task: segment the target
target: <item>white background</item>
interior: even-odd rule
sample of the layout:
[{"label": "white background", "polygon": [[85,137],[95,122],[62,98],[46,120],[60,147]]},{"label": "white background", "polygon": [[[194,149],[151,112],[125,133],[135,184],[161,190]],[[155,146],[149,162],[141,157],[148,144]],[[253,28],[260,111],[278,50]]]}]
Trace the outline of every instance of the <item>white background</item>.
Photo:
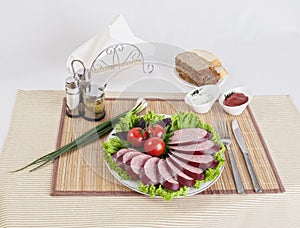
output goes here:
[{"label": "white background", "polygon": [[300,94],[299,90],[300,64],[300,2],[296,0],[272,1],[253,0],[249,1],[228,0],[224,1],[178,0],[155,0],[147,1],[135,0],[131,1],[95,0],[78,1],[56,0],[32,0],[22,1],[12,0],[8,1],[0,0],[1,5],[0,22],[1,35],[0,40],[0,78],[1,82],[0,97],[0,147],[2,147],[8,128],[17,89],[64,89],[64,78],[69,75],[65,65],[68,55],[81,44],[100,31],[103,31],[115,16],[122,14],[137,37],[147,41],[155,41],[169,43],[187,49],[199,48],[209,50],[219,57],[231,75],[225,83],[228,88],[238,85],[245,85],[251,88],[255,95],[290,94],[300,111]]}]

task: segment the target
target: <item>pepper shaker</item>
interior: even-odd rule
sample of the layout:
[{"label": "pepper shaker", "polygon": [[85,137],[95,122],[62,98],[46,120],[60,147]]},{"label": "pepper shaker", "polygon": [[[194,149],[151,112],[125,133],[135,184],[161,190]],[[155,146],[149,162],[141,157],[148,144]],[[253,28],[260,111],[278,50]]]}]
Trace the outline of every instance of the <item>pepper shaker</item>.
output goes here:
[{"label": "pepper shaker", "polygon": [[83,118],[90,121],[98,121],[104,118],[105,114],[105,97],[104,90],[106,86],[106,84],[103,88],[98,85],[94,84],[91,85],[89,85],[83,89],[83,95],[82,93],[83,99],[82,105],[83,107]]},{"label": "pepper shaker", "polygon": [[80,107],[79,109],[80,101],[80,89],[79,80],[78,78],[73,76],[68,76],[65,81],[66,101],[66,114],[70,117],[79,117],[80,115]]}]

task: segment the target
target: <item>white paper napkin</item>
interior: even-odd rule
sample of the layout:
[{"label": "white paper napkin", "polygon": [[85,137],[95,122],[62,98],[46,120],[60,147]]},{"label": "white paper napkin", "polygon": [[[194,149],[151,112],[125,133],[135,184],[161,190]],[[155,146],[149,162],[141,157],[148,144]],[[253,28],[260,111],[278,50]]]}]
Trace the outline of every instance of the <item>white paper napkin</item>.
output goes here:
[{"label": "white paper napkin", "polygon": [[138,38],[134,35],[126,21],[122,15],[118,15],[106,29],[102,32],[100,32],[84,43],[71,53],[67,60],[67,67],[71,73],[71,62],[75,59],[80,60],[84,63],[87,68],[89,68],[93,61],[101,51],[110,46],[114,44],[121,43],[140,43],[145,41]]}]

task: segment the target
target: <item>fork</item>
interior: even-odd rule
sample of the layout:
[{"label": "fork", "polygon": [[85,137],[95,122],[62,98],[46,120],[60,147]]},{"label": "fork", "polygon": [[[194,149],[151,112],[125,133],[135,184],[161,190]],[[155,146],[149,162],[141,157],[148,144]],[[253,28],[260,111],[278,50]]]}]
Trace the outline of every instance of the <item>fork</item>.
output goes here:
[{"label": "fork", "polygon": [[220,135],[220,140],[225,146],[228,152],[229,158],[230,158],[230,162],[232,167],[232,171],[236,187],[239,194],[244,193],[245,193],[244,187],[242,183],[238,169],[230,146],[231,144],[231,140],[227,124],[227,122],[224,118],[218,122],[218,131]]}]

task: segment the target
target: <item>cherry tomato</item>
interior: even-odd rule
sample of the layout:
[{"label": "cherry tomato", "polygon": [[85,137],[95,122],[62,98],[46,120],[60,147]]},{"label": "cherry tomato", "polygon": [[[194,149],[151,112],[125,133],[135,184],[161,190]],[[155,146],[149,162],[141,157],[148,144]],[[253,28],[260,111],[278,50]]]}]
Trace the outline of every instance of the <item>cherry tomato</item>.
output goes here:
[{"label": "cherry tomato", "polygon": [[159,137],[161,138],[164,133],[165,135],[165,130],[161,125],[157,124],[154,126],[150,126],[152,125],[148,126],[148,128],[147,129],[150,135],[150,136],[155,137]]},{"label": "cherry tomato", "polygon": [[148,131],[144,131],[143,134],[144,140],[148,139],[150,136],[149,132]]},{"label": "cherry tomato", "polygon": [[159,156],[163,153],[165,148],[165,144],[163,140],[161,138],[157,137],[153,137],[148,139],[147,139],[144,144],[144,148],[147,153],[153,156]]},{"label": "cherry tomato", "polygon": [[127,134],[127,140],[133,144],[134,146],[139,147],[143,145],[144,141],[144,134],[145,136],[143,129],[138,127],[134,128],[132,128]]}]

